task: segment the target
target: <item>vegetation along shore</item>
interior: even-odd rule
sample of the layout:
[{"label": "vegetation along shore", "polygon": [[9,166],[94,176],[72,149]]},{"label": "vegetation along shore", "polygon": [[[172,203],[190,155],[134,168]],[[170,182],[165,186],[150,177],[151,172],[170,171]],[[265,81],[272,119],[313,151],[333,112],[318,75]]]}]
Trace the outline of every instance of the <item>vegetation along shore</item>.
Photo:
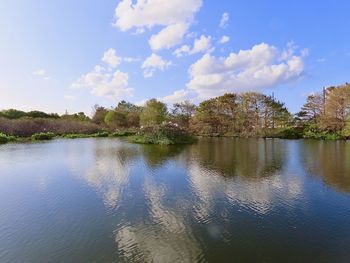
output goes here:
[{"label": "vegetation along shore", "polygon": [[350,139],[350,84],[346,83],[344,85],[329,87],[318,93],[309,95],[302,109],[294,115],[289,112],[283,102],[277,101],[272,97],[260,93],[252,92],[237,94],[232,93],[203,101],[198,106],[188,101],[174,104],[170,109],[162,102],[152,99],[146,102],[145,106],[139,106],[123,101],[119,102],[115,108],[111,109],[96,105],[91,118],[82,113],[58,115],[35,111],[28,112],[12,109],[0,111],[0,144],[19,141],[29,141],[48,140],[58,137],[71,138],[71,139],[87,137],[127,137],[130,142],[154,144],[171,144],[190,143],[195,141],[197,136],[261,137],[283,138],[290,139],[304,138],[315,139]]}]

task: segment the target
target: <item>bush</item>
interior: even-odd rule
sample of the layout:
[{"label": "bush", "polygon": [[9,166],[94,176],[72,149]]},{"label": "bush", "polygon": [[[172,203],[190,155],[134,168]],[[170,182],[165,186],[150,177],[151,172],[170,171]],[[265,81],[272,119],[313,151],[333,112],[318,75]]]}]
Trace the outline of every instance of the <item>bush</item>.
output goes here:
[{"label": "bush", "polygon": [[64,134],[93,134],[101,131],[101,127],[93,123],[86,121],[81,121],[77,119],[68,119],[60,118],[62,119],[44,118],[29,118],[25,117],[20,119],[9,119],[0,117],[0,131],[6,134],[15,136],[24,137],[29,137],[37,133],[50,132],[61,135]]},{"label": "bush", "polygon": [[301,130],[293,127],[289,127],[287,128],[281,132],[280,133],[278,136],[279,138],[288,139],[299,139],[303,137],[303,134]]},{"label": "bush", "polygon": [[85,138],[91,137],[90,135],[84,134],[67,134],[62,137],[69,139]]},{"label": "bush", "polygon": [[340,135],[335,133],[330,133],[325,131],[319,132],[314,132],[309,130],[304,133],[304,138],[307,139],[313,139],[330,140],[339,140],[344,138]]},{"label": "bush", "polygon": [[4,144],[6,143],[15,141],[17,139],[13,136],[9,136],[5,134],[1,133],[0,134],[0,144]]},{"label": "bush", "polygon": [[146,144],[161,144],[165,145],[182,144],[186,144],[195,142],[196,138],[190,134],[185,130],[181,128],[176,125],[169,123],[165,124],[143,127],[137,135],[129,137],[130,142]]},{"label": "bush", "polygon": [[134,131],[116,131],[118,132],[114,132],[110,134],[110,137],[125,137],[134,135],[137,133]]},{"label": "bush", "polygon": [[99,138],[102,137],[108,137],[109,135],[109,133],[105,131],[103,132],[99,132],[92,135],[91,137]]},{"label": "bush", "polygon": [[51,132],[46,132],[48,133],[38,133],[31,136],[32,140],[42,141],[43,140],[50,140],[54,138],[55,136],[55,134]]}]

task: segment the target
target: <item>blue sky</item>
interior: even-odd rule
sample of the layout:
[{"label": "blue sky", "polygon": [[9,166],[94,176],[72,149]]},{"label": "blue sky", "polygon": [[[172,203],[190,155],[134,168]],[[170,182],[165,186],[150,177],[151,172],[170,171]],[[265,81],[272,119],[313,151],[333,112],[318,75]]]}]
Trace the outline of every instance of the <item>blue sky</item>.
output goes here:
[{"label": "blue sky", "polygon": [[138,104],[152,97],[158,98],[170,104],[177,101],[187,99],[197,102],[209,97],[221,95],[226,92],[258,91],[267,94],[274,93],[277,98],[283,101],[292,112],[296,112],[305,101],[307,95],[326,86],[350,82],[350,2],[346,0],[312,0],[308,1],[244,0],[217,1],[213,0],[126,0],[122,1],[100,0],[1,0],[0,7],[0,108],[16,108],[27,110],[37,109],[49,112],[71,112],[84,111],[90,115],[93,104],[98,104],[108,107],[116,105],[119,100],[124,99]]}]

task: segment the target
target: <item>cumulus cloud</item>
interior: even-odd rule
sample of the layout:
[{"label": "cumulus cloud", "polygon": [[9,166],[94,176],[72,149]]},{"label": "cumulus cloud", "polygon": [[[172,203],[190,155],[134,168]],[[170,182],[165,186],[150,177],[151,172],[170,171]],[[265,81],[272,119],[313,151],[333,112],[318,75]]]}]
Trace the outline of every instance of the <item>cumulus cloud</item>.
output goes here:
[{"label": "cumulus cloud", "polygon": [[156,26],[160,26],[165,27],[158,33],[153,35],[149,41],[152,49],[157,50],[164,48],[169,48],[182,42],[182,40],[193,20],[194,14],[199,10],[202,5],[202,0],[178,0],[174,1],[152,0],[137,0],[134,4],[132,0],[122,0],[116,8],[115,13],[116,20],[114,25],[123,31],[127,31],[132,29],[136,29],[136,33],[143,33],[146,29],[150,29]]},{"label": "cumulus cloud", "polygon": [[171,61],[169,61],[162,59],[162,57],[153,53],[147,58],[146,58],[142,65],[142,69],[144,70],[144,76],[145,78],[149,78],[153,76],[154,73],[156,69],[163,71],[166,69],[171,65]]},{"label": "cumulus cloud", "polygon": [[226,11],[225,14],[224,12],[221,18],[220,23],[219,27],[220,26],[222,28],[226,28],[228,25],[229,19],[229,15]]},{"label": "cumulus cloud", "polygon": [[115,49],[111,48],[105,52],[103,56],[102,61],[106,63],[110,66],[114,68],[118,66],[121,63],[122,59],[122,58],[117,56],[116,53]]},{"label": "cumulus cloud", "polygon": [[181,43],[183,38],[186,33],[188,29],[188,24],[180,23],[178,24],[170,25],[159,32],[158,34],[152,35],[149,41],[150,46],[153,50],[168,49],[172,47]]},{"label": "cumulus cloud", "polygon": [[72,88],[86,88],[91,89],[92,94],[98,96],[114,99],[131,96],[134,90],[130,88],[128,83],[129,79],[128,74],[120,71],[121,70],[112,71],[101,66],[97,65],[94,70],[86,74],[81,76],[76,82],[72,84]]},{"label": "cumulus cloud", "polygon": [[47,74],[46,70],[44,69],[39,69],[35,71],[34,70],[33,75],[41,78],[45,80],[49,80],[50,78]]},{"label": "cumulus cloud", "polygon": [[128,63],[136,62],[140,61],[140,58],[134,57],[124,57],[123,60]]},{"label": "cumulus cloud", "polygon": [[225,44],[229,42],[230,41],[230,37],[225,35],[224,36],[223,35],[219,41],[220,44]]},{"label": "cumulus cloud", "polygon": [[201,35],[201,37],[195,40],[193,46],[193,48],[191,48],[187,45],[183,45],[183,46],[175,50],[173,54],[177,56],[177,57],[181,57],[185,55],[190,55],[202,52],[212,52],[214,49],[211,44],[212,38],[211,36],[207,36]]},{"label": "cumulus cloud", "polygon": [[287,49],[282,51],[275,47],[264,43],[252,46],[252,49],[246,50],[241,50],[237,53],[232,53],[227,57],[216,57],[209,54],[206,54],[191,66],[189,70],[190,80],[187,87],[197,93],[201,99],[220,95],[229,92],[258,91],[265,88],[271,87],[289,82],[298,78],[302,75],[304,70],[303,55],[295,55],[296,49],[292,46],[287,46]]},{"label": "cumulus cloud", "polygon": [[162,101],[167,104],[173,104],[182,102],[188,99],[189,93],[189,91],[184,89],[183,89],[175,91],[173,94],[160,98],[157,99],[161,101]]},{"label": "cumulus cloud", "polygon": [[74,82],[71,86],[73,88],[85,88],[90,89],[92,94],[97,96],[104,97],[112,99],[116,99],[133,96],[133,89],[129,87],[129,77],[128,73],[123,72],[119,70],[115,69],[123,60],[132,62],[133,58],[124,58],[117,56],[116,52],[113,48],[109,48],[104,54],[101,60],[106,63],[106,67],[100,65],[96,65],[94,69],[90,73],[84,74]]}]

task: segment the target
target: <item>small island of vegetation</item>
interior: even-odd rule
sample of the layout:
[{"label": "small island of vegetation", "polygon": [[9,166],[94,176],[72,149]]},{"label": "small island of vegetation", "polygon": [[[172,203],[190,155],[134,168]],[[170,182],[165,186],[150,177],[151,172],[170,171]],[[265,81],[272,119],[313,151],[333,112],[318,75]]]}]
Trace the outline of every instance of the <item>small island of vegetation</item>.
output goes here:
[{"label": "small island of vegetation", "polygon": [[197,106],[188,101],[174,104],[169,111],[166,104],[155,99],[148,100],[143,107],[122,100],[115,108],[108,109],[99,105],[94,106],[92,117],[88,117],[82,112],[74,114],[65,114],[61,116],[57,114],[49,114],[39,111],[26,112],[13,109],[0,111],[0,144],[19,141],[29,141],[48,140],[58,137],[68,138],[72,139],[90,137],[126,137],[131,142],[149,144],[181,144],[194,142],[198,136],[253,137],[296,139],[300,138],[317,139],[350,139],[350,84],[329,87],[318,93],[309,95],[306,102],[300,111],[294,115],[290,113],[282,102],[275,100],[273,96],[268,96],[260,93],[252,92],[237,94],[232,93],[203,101]]}]

